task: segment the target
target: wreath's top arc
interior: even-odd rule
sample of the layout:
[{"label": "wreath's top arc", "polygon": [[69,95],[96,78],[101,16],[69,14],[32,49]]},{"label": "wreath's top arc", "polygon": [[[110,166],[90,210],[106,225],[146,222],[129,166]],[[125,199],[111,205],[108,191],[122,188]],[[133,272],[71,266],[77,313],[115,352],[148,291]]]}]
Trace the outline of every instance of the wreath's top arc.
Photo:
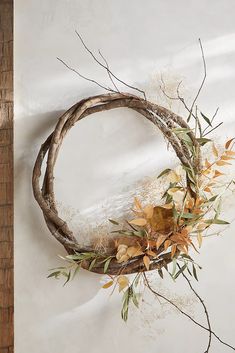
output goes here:
[{"label": "wreath's top arc", "polygon": [[[165,108],[136,96],[128,93],[109,93],[95,96],[79,101],[61,116],[53,132],[42,145],[36,160],[33,172],[33,189],[35,198],[43,212],[45,220],[49,229],[52,234],[66,249],[71,254],[74,250],[83,251],[88,251],[92,249],[81,247],[66,223],[59,216],[56,207],[54,191],[54,168],[58,154],[64,138],[68,132],[76,122],[89,115],[98,112],[110,110],[115,108],[124,107],[129,108],[141,114],[157,126],[171,145],[182,164],[188,167],[193,167],[194,170],[200,170],[200,148],[193,132],[188,132],[193,144],[198,151],[197,158],[191,157],[190,151],[184,142],[178,135],[174,133],[174,128],[190,129],[188,125],[180,116]],[[41,167],[47,153],[47,165],[43,180],[42,187],[40,187]]]}]

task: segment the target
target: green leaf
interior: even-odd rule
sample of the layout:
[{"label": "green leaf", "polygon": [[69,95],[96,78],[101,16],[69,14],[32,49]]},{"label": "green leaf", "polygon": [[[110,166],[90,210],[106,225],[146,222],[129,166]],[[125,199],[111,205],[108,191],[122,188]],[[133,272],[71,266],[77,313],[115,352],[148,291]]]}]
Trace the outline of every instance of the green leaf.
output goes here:
[{"label": "green leaf", "polygon": [[208,200],[208,202],[212,202],[215,201],[218,196],[219,195],[216,195],[212,197]]},{"label": "green leaf", "polygon": [[162,269],[159,269],[158,272],[159,276],[163,279],[163,273]]},{"label": "green leaf", "polygon": [[91,271],[95,264],[97,259],[95,257],[91,262],[89,266],[89,269],[87,270]]},{"label": "green leaf", "polygon": [[190,219],[196,218],[199,216],[191,213],[183,213],[181,216],[181,218]]},{"label": "green leaf", "polygon": [[47,278],[49,278],[53,277],[58,278],[58,275],[62,274],[61,273],[61,271],[57,270],[59,271],[55,271],[48,275]]},{"label": "green leaf", "polygon": [[80,270],[81,266],[81,263],[79,263],[76,267],[73,274],[72,279],[74,279],[76,275],[77,275]]},{"label": "green leaf", "polygon": [[111,219],[109,219],[109,223],[110,222],[115,225],[119,225],[120,224],[116,221]]},{"label": "green leaf", "polygon": [[198,279],[196,269],[194,265],[195,264],[192,264],[193,274],[196,280],[198,281]]},{"label": "green leaf", "polygon": [[198,138],[196,139],[201,146],[205,145],[207,143],[213,141],[211,139],[203,138]]},{"label": "green leaf", "polygon": [[63,285],[64,286],[68,283],[71,277],[71,271],[70,269],[67,275],[66,273],[67,278]]},{"label": "green leaf", "polygon": [[184,267],[181,267],[179,271],[174,275],[174,279],[177,279],[180,274],[184,272],[184,271],[187,267],[187,266],[186,262],[183,266]]},{"label": "green leaf", "polygon": [[168,169],[163,170],[158,176],[157,178],[159,178],[163,176],[164,175],[168,174],[172,169],[166,168]]},{"label": "green leaf", "polygon": [[104,268],[104,273],[106,273],[110,264],[110,263],[112,259],[111,257],[109,258],[105,261]]},{"label": "green leaf", "polygon": [[231,223],[228,222],[223,220],[217,219],[210,219],[205,221],[203,221],[207,224],[211,224],[226,225]]},{"label": "green leaf", "polygon": [[212,127],[212,125],[210,119],[201,112],[200,111],[202,118],[203,116],[203,118],[207,123],[208,125]]}]

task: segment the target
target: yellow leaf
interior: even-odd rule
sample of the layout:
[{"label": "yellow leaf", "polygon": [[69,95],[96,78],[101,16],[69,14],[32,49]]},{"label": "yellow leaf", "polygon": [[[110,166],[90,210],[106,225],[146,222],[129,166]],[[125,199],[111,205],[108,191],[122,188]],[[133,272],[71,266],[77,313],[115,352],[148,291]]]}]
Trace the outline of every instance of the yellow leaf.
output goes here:
[{"label": "yellow leaf", "polygon": [[173,203],[169,203],[164,205],[163,205],[160,207],[167,209],[172,209],[173,207]]},{"label": "yellow leaf", "polygon": [[201,173],[204,175],[207,175],[211,173],[211,169],[209,168],[205,170],[204,169]]},{"label": "yellow leaf", "polygon": [[134,202],[135,206],[138,210],[142,210],[142,207],[140,202],[136,196],[134,199]]},{"label": "yellow leaf", "polygon": [[139,218],[135,219],[129,222],[130,223],[134,225],[141,226],[145,226],[147,223],[146,219],[142,218]]},{"label": "yellow leaf", "polygon": [[149,270],[150,264],[150,259],[146,254],[143,258],[143,262],[147,270]]},{"label": "yellow leaf", "polygon": [[224,161],[219,160],[221,161],[217,161],[216,164],[216,165],[221,166],[227,165],[231,165],[232,164]]},{"label": "yellow leaf", "polygon": [[215,157],[218,157],[219,155],[218,151],[214,144],[212,146],[212,150]]},{"label": "yellow leaf", "polygon": [[172,196],[173,194],[181,190],[180,188],[170,188],[167,192],[168,194]]},{"label": "yellow leaf", "polygon": [[225,148],[228,149],[231,143],[234,139],[233,137],[232,139],[228,140],[225,145]]},{"label": "yellow leaf", "polygon": [[176,183],[180,182],[182,178],[181,177],[181,176],[177,174],[173,169],[172,172],[171,170],[167,177],[168,181],[172,183]]},{"label": "yellow leaf", "polygon": [[205,166],[206,168],[210,168],[211,166],[211,165],[208,160],[207,158],[205,161]]},{"label": "yellow leaf", "polygon": [[101,287],[105,289],[106,289],[112,286],[114,282],[112,281],[110,281],[106,283]]},{"label": "yellow leaf", "polygon": [[123,254],[125,255],[121,255],[117,260],[119,260],[116,262],[120,263],[125,262],[129,260],[129,258],[128,254]]},{"label": "yellow leaf", "polygon": [[117,281],[119,285],[119,292],[121,291],[129,285],[129,281],[127,277],[123,275],[122,275],[118,277]]},{"label": "yellow leaf", "polygon": [[200,232],[198,232],[197,237],[198,243],[199,245],[199,249],[201,247],[203,238],[202,237],[202,233]]},{"label": "yellow leaf", "polygon": [[152,205],[148,205],[144,208],[144,212],[145,214],[147,219],[148,219],[152,218],[153,214],[153,207]]},{"label": "yellow leaf", "polygon": [[131,246],[133,247],[129,247],[127,250],[127,255],[130,257],[135,257],[143,254],[143,252],[140,247],[139,247]]}]

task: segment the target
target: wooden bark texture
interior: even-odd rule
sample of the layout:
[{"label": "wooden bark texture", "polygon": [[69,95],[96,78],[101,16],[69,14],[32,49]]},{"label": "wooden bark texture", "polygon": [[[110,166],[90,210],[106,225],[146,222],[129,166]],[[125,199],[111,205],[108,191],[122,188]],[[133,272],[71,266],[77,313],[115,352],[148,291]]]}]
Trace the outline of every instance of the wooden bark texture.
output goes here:
[{"label": "wooden bark texture", "polygon": [[13,344],[13,252],[13,0],[1,0],[0,3],[0,353],[12,353],[14,349]]}]

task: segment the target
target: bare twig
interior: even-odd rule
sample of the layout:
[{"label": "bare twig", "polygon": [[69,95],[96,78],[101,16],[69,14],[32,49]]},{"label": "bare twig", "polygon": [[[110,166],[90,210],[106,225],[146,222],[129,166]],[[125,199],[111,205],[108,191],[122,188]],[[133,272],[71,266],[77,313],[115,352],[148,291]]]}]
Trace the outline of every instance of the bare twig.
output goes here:
[{"label": "bare twig", "polygon": [[[198,298],[204,309],[208,325],[209,333],[208,345],[206,350],[205,353],[208,353],[211,345],[212,336],[211,325],[208,311],[206,306],[203,300],[196,291],[193,287],[190,281],[186,275],[182,272],[183,277],[184,277],[188,284],[190,288],[193,292],[197,298]],[[181,269],[181,267],[178,263],[178,268]]]},{"label": "bare twig", "polygon": [[102,58],[103,59],[105,63],[107,68],[106,70],[111,82],[112,82],[113,85],[115,89],[119,94],[120,92],[112,77],[111,73],[110,75],[109,65],[106,59],[103,54],[102,54],[100,50],[99,49],[99,53]]},{"label": "bare twig", "polygon": [[[184,311],[176,304],[165,296],[161,294],[152,288],[150,285],[146,275],[144,271],[144,276],[145,282],[150,291],[157,296],[163,299],[177,309],[178,311],[189,319],[196,325],[209,332],[210,331],[209,328],[206,327],[197,321]],[[211,329],[211,333],[219,342],[235,351],[235,348],[229,344],[220,339],[218,335],[213,331]]]},{"label": "bare twig", "polygon": [[101,88],[107,91],[112,92],[117,92],[115,91],[114,90],[99,83],[96,80],[92,79],[91,79],[85,76],[75,69],[70,66],[64,61],[61,59],[57,57],[57,61],[58,59],[63,65],[76,74],[80,77],[87,81],[91,82],[97,85]]},{"label": "bare twig", "polygon": [[187,120],[188,121],[190,120],[193,110],[195,104],[200,94],[205,82],[207,75],[206,63],[205,58],[203,47],[201,41],[200,37],[199,39],[199,43],[201,51],[202,58],[203,62],[204,75],[201,83],[199,88],[193,101],[192,105],[190,109],[190,114]]},{"label": "bare twig", "polygon": [[109,68],[109,66],[103,64],[87,46],[79,32],[76,29],[75,31],[76,35],[77,35],[81,42],[83,46],[86,50],[92,57],[97,63],[99,65],[109,72],[109,74],[119,82],[126,86],[127,87],[137,91],[142,94],[143,94],[145,101],[146,99],[146,95],[144,91],[138,88],[127,83],[116,76]]}]

